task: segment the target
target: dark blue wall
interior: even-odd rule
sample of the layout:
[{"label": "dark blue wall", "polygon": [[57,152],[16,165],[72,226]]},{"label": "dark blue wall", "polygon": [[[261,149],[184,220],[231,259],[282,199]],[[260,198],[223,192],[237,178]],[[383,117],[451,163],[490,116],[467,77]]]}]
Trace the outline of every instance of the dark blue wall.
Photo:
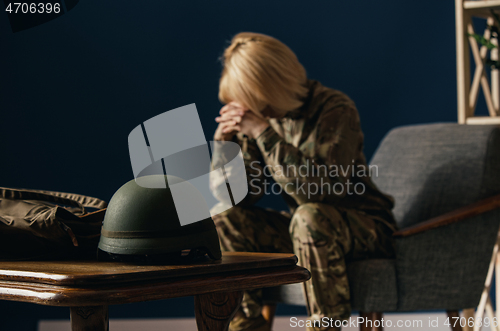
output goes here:
[{"label": "dark blue wall", "polygon": [[[217,98],[218,80],[221,68],[218,59],[231,36],[240,31],[255,31],[275,36],[293,49],[308,72],[309,77],[320,81],[325,85],[344,91],[357,103],[366,140],[365,151],[368,159],[387,130],[399,125],[456,120],[455,27],[453,1],[422,0],[417,2],[360,0],[354,1],[254,1],[245,3],[232,1],[112,1],[82,0],[72,11],[46,24],[14,34],[10,30],[6,15],[0,12],[0,186],[32,188],[76,192],[95,196],[108,200],[117,188],[133,177],[128,154],[127,138],[130,131],[141,122],[165,111],[194,102],[200,114],[207,139],[211,139],[216,126],[213,120],[221,106]],[[158,311],[166,313],[180,301],[163,302]],[[189,302],[184,315],[193,315]],[[275,198],[270,203],[278,208],[282,206]]]},{"label": "dark blue wall", "polygon": [[456,100],[454,6],[453,1],[420,1],[411,5],[400,1],[289,1],[236,3],[232,1],[158,1],[154,2],[82,0],[73,10],[57,19],[40,26],[13,34],[10,30],[5,13],[0,15],[0,83],[0,125],[1,185],[80,192],[108,199],[117,188],[132,177],[127,144],[128,133],[138,124],[162,112],[193,102],[197,105],[207,138],[211,138],[216,126],[213,120],[221,106],[217,98],[218,82],[221,66],[218,59],[231,36],[240,31],[263,32],[279,38],[294,50],[312,78],[347,93],[357,104],[366,138],[366,155],[370,156],[385,133],[396,125],[442,121],[456,121]]}]

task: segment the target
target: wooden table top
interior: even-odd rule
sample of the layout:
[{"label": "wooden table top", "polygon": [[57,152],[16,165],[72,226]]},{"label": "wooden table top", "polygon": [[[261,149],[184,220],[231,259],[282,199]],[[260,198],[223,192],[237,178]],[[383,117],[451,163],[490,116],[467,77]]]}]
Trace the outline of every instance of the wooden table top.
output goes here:
[{"label": "wooden table top", "polygon": [[143,265],[130,263],[116,262],[84,261],[0,261],[0,281],[11,281],[50,284],[60,286],[72,286],[109,285],[127,282],[146,281],[199,275],[276,267],[295,266],[298,258],[292,254],[223,252],[222,260],[216,261],[209,260],[193,264],[173,265]]},{"label": "wooden table top", "polygon": [[218,292],[244,290],[301,282],[310,278],[310,273],[305,269],[296,265],[297,259],[293,254],[247,253],[224,253],[221,261],[210,261],[187,265],[139,265],[130,263],[86,261],[32,261],[0,262],[0,300],[22,301],[55,306],[80,306],[120,304]]}]

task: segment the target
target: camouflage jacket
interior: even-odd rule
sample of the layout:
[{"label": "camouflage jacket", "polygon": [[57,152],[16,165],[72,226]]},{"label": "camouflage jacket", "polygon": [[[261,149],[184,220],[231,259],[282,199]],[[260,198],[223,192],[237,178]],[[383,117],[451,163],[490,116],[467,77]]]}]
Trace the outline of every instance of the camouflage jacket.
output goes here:
[{"label": "camouflage jacket", "polygon": [[[298,205],[310,202],[320,202],[347,209],[353,209],[370,214],[382,216],[389,224],[394,224],[391,211],[393,204],[393,197],[380,193],[369,177],[379,175],[377,166],[368,167],[363,152],[363,135],[357,110],[353,101],[340,91],[325,87],[315,81],[308,81],[310,92],[301,108],[287,113],[282,119],[270,119],[270,125],[257,139],[252,139],[240,133],[233,138],[241,147],[246,168],[249,193],[241,203],[246,205],[255,203],[265,194],[281,193],[292,213]],[[212,167],[217,167],[228,161],[214,153]],[[276,183],[272,187],[266,180],[266,176],[271,176]],[[217,185],[212,185],[213,190]]]}]

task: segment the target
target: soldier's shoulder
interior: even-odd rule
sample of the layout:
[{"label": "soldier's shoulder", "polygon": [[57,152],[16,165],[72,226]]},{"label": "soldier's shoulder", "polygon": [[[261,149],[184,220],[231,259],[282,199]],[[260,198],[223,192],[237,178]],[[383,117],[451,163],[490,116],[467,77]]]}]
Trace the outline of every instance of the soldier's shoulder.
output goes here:
[{"label": "soldier's shoulder", "polygon": [[340,109],[343,108],[353,108],[355,111],[356,107],[354,101],[345,93],[339,90],[329,87],[323,85],[317,81],[311,81],[312,96],[310,104],[310,109],[314,112],[319,110],[323,112],[334,110],[336,108]]},{"label": "soldier's shoulder", "polygon": [[359,115],[353,100],[342,91],[322,85],[318,82],[315,82],[314,86],[313,97],[310,104],[310,116],[315,119],[316,123],[319,125],[320,131],[329,131],[334,130],[340,125],[347,125],[354,129],[359,130],[360,126],[359,121]]},{"label": "soldier's shoulder", "polygon": [[312,100],[318,102],[325,102],[330,100],[333,101],[338,101],[353,102],[351,98],[345,93],[341,91],[331,87],[326,86],[315,80],[311,80],[308,82],[310,87],[312,95]]}]

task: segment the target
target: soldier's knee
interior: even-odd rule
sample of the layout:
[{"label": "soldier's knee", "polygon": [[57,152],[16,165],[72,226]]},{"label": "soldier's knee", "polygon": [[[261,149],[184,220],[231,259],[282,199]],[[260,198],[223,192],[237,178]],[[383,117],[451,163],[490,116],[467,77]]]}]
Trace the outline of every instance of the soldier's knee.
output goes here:
[{"label": "soldier's knee", "polygon": [[312,217],[315,215],[316,211],[321,209],[323,204],[321,203],[307,203],[299,205],[295,211],[294,215],[298,215]]},{"label": "soldier's knee", "polygon": [[289,230],[290,234],[305,233],[309,232],[311,223],[315,222],[317,217],[316,213],[317,207],[318,209],[317,203],[307,203],[299,206],[295,211],[291,219]]},{"label": "soldier's knee", "polygon": [[235,224],[239,223],[243,223],[247,221],[249,212],[248,208],[244,207],[237,206],[233,206],[227,209],[221,211],[222,208],[218,205],[211,209],[212,217],[216,225],[221,222],[226,223]]},{"label": "soldier's knee", "polygon": [[299,232],[302,233],[307,233],[314,229],[318,228],[319,224],[326,219],[330,219],[341,218],[339,211],[333,206],[321,203],[306,203],[299,206],[295,211],[292,217],[289,230],[291,234]]}]

